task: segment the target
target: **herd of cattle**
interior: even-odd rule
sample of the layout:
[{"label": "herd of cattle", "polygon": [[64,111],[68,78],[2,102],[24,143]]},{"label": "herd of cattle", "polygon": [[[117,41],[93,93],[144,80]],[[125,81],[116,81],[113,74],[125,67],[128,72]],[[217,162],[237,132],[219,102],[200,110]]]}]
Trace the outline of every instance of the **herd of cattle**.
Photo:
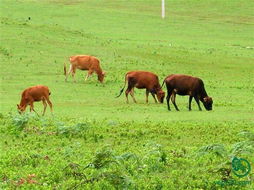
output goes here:
[{"label": "herd of cattle", "polygon": [[[134,95],[134,88],[142,89],[146,89],[146,102],[148,102],[148,96],[150,92],[157,104],[157,101],[155,95],[156,95],[159,102],[162,104],[166,93],[161,89],[166,83],[167,91],[167,98],[166,96],[168,110],[170,110],[170,106],[169,104],[170,98],[177,111],[179,110],[175,102],[176,94],[181,95],[189,95],[189,110],[191,110],[191,103],[193,96],[200,110],[201,110],[199,101],[202,102],[206,110],[212,110],[212,106],[213,102],[212,98],[208,96],[205,90],[203,81],[199,78],[186,75],[178,74],[174,74],[167,76],[164,80],[162,85],[160,85],[158,76],[152,72],[142,71],[132,71],[125,74],[125,82],[124,86],[117,97],[118,97],[122,94],[127,82],[128,86],[125,92],[127,103],[129,102],[128,97],[129,93],[136,104],[136,101]],[[73,80],[76,81],[75,78],[76,69],[84,70],[88,70],[88,73],[85,79],[86,81],[94,72],[98,75],[98,80],[102,83],[104,79],[106,73],[102,70],[100,66],[100,61],[96,57],[87,55],[77,55],[70,57],[70,67],[68,73],[65,64],[64,67],[65,81],[67,81],[68,75],[72,73]],[[52,104],[49,99],[50,91],[48,87],[42,85],[38,85],[26,89],[22,92],[21,101],[17,106],[20,113],[24,112],[27,106],[30,105],[30,110],[35,112],[33,103],[41,100],[44,106],[43,116],[45,113],[48,102],[52,113]]]}]

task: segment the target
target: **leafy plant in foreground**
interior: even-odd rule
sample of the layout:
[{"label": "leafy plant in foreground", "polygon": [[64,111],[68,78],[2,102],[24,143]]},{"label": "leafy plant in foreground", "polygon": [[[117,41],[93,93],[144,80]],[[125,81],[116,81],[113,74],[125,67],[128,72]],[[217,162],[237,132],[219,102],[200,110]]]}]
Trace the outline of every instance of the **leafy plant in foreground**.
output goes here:
[{"label": "leafy plant in foreground", "polygon": [[57,134],[62,135],[67,137],[76,136],[80,137],[81,136],[91,127],[86,123],[80,123],[70,126],[68,126],[63,123],[58,123],[57,126]]},{"label": "leafy plant in foreground", "polygon": [[29,120],[29,115],[25,113],[26,114],[17,114],[12,116],[12,122],[14,126],[15,126],[18,131],[22,131],[25,127]]},{"label": "leafy plant in foreground", "polygon": [[208,145],[201,147],[198,151],[197,155],[199,156],[203,156],[207,154],[213,154],[220,157],[224,157],[228,155],[228,153],[225,147],[223,146],[225,145],[219,144],[211,144],[209,145]]},{"label": "leafy plant in foreground", "polygon": [[232,161],[233,161],[235,157],[243,155],[248,156],[253,156],[254,152],[254,140],[253,142],[254,137],[254,133],[249,131],[245,131],[238,134],[245,140],[236,143],[232,145],[230,151],[227,151],[224,145],[222,144],[215,144],[207,145],[202,147],[198,150],[197,155],[199,157],[211,154],[216,156],[214,157],[210,157],[211,161],[216,159],[216,157],[218,157],[225,161],[220,164],[214,169],[215,173],[219,173],[221,176],[222,180],[228,180],[232,178],[231,174],[232,170]]},{"label": "leafy plant in foreground", "polygon": [[231,152],[231,158],[233,158],[235,156],[243,154],[248,155],[254,154],[254,132],[246,131],[242,131],[244,132],[241,132],[237,135],[241,136],[244,140],[236,143],[232,145],[230,152]]},{"label": "leafy plant in foreground", "polygon": [[[144,145],[146,151],[145,155],[139,156],[133,153],[124,153],[120,155],[116,155],[110,148],[106,147],[96,152],[90,163],[85,166],[81,166],[78,164],[72,163],[68,165],[66,171],[66,175],[71,176],[81,181],[72,188],[77,188],[85,184],[89,184],[93,185],[98,184],[109,184],[118,189],[122,189],[126,188],[135,187],[133,179],[137,179],[147,175],[147,173],[160,172],[165,170],[165,165],[167,162],[167,156],[165,152],[160,144],[152,143],[148,143]],[[162,185],[158,185],[159,190],[161,186]]]},{"label": "leafy plant in foreground", "polygon": [[94,159],[91,164],[92,164],[94,168],[99,169],[106,166],[111,163],[116,163],[116,160],[115,162],[112,150],[108,149],[103,149],[103,150],[96,153]]}]

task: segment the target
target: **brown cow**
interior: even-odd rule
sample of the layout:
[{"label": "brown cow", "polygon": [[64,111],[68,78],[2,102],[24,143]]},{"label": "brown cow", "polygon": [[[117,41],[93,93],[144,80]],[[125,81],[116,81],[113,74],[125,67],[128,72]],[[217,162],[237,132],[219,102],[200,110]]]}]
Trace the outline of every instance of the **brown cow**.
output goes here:
[{"label": "brown cow", "polygon": [[129,102],[128,99],[128,94],[130,93],[132,97],[134,102],[136,103],[136,101],[134,97],[134,87],[138,88],[139,89],[146,89],[146,101],[148,104],[148,97],[149,93],[151,93],[156,103],[157,103],[157,101],[155,97],[155,93],[157,96],[157,98],[160,103],[163,103],[163,100],[165,96],[165,92],[162,90],[160,85],[159,82],[158,76],[153,73],[145,71],[130,71],[132,72],[128,72],[125,76],[125,82],[124,86],[121,90],[119,95],[116,98],[120,96],[122,93],[125,87],[126,83],[127,80],[128,82],[128,87],[126,91],[125,92],[127,100],[127,104]]},{"label": "brown cow", "polygon": [[44,106],[44,108],[43,115],[44,115],[46,110],[47,104],[48,103],[52,113],[52,104],[50,100],[49,99],[50,92],[47,86],[39,85],[31,87],[30,87],[26,89],[22,92],[22,95],[21,100],[19,105],[17,104],[18,109],[20,113],[24,112],[27,106],[30,105],[30,111],[35,111],[33,112],[38,113],[34,110],[34,106],[33,103],[38,101],[42,101]]},{"label": "brown cow", "polygon": [[165,79],[162,85],[163,86],[165,81],[167,89],[167,98],[166,96],[167,102],[168,110],[170,110],[169,101],[171,96],[171,100],[177,111],[179,111],[179,110],[175,102],[175,100],[176,94],[184,96],[185,95],[189,95],[189,110],[191,110],[191,103],[193,96],[197,103],[200,111],[201,111],[201,106],[200,108],[199,100],[201,101],[206,109],[207,110],[212,110],[212,105],[213,101],[211,97],[208,96],[205,90],[203,81],[199,78],[194,77],[185,75],[177,74],[172,74],[165,78]]},{"label": "brown cow", "polygon": [[75,76],[76,69],[84,70],[88,70],[88,73],[85,79],[85,81],[94,73],[92,72],[96,72],[98,79],[102,84],[103,81],[105,76],[105,72],[103,72],[100,66],[100,62],[96,57],[87,55],[78,55],[74,56],[71,56],[69,59],[70,63],[70,67],[68,73],[66,71],[66,65],[64,65],[64,73],[66,77],[65,81],[67,81],[68,76],[71,72],[74,80],[76,83]]}]

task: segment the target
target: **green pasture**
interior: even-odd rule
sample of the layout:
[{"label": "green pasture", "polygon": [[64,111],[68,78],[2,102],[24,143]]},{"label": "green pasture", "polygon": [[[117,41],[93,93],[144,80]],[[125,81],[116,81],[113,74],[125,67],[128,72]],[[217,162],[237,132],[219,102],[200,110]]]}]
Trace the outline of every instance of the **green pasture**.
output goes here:
[{"label": "green pasture", "polygon": [[[150,189],[254,189],[254,38],[254,2],[250,0],[166,0],[166,19],[160,18],[161,0],[156,0],[0,0],[0,59],[1,63],[0,74],[0,104],[0,189]],[[214,100],[213,111],[199,111],[195,101],[192,102],[192,111],[188,111],[188,97],[176,96],[176,102],[181,112],[176,112],[172,104],[170,113],[165,104],[155,104],[153,98],[149,95],[149,103],[145,104],[145,90],[135,90],[136,104],[132,100],[127,104],[124,94],[119,98],[115,98],[124,84],[125,73],[132,70],[145,70],[154,72],[159,76],[161,84],[166,76],[175,73],[193,75],[203,79],[207,93]],[[41,117],[31,114],[18,115],[16,109],[21,97],[21,93],[25,88],[42,83],[51,89],[50,98],[53,104],[53,114],[47,109],[45,117]],[[69,68],[69,56],[78,54],[94,55],[101,60],[101,68],[107,72],[104,83],[100,85],[95,74],[85,82],[86,71],[77,71],[75,84],[70,76],[66,83],[63,68],[65,62]],[[253,168],[247,176],[240,178],[234,175],[230,164],[233,156],[247,159]],[[223,187],[214,182],[233,179],[239,181],[248,181],[250,185],[227,185]],[[43,109],[42,103],[35,103],[35,109],[41,114]],[[35,174],[35,183],[29,182],[27,175]],[[229,171],[228,175],[222,172],[223,169]]]}]

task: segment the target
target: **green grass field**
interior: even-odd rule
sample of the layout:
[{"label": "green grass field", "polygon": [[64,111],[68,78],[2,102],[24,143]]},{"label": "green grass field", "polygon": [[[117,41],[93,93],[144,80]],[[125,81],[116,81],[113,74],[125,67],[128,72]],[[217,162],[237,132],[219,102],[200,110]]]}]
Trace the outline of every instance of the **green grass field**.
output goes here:
[{"label": "green grass field", "polygon": [[[0,136],[0,189],[150,189],[254,189],[254,183],[254,26],[254,2],[250,0],[191,0],[187,1],[179,0],[166,1],[166,19],[160,19],[160,0],[49,0],[42,1],[30,0],[0,0],[1,38],[0,48],[1,66],[0,75],[1,79]],[[149,103],[145,104],[145,90],[135,90],[136,104],[131,100],[128,105],[124,95],[117,99],[115,98],[124,84],[125,73],[132,70],[145,70],[155,72],[161,81],[170,74],[177,73],[192,75],[203,79],[208,95],[214,99],[213,111],[199,111],[194,100],[192,104],[192,112],[188,111],[188,97],[177,96],[176,101],[181,112],[177,112],[171,103],[172,111],[168,112],[166,104],[155,104],[153,98],[149,95]],[[28,113],[20,116],[16,109],[21,97],[21,93],[26,87],[41,84],[50,87],[54,113],[51,114],[48,107],[45,117],[40,117]],[[78,54],[94,55],[100,59],[102,68],[108,73],[102,85],[97,80],[97,76],[93,75],[88,81],[84,81],[87,72],[78,70],[76,76],[77,83],[73,83],[71,76],[66,83],[63,73],[63,63],[69,64],[69,56]],[[248,160],[252,168],[247,176],[240,178],[233,173],[231,162],[234,156]],[[222,186],[215,183],[222,180],[226,183],[234,179],[235,184]],[[41,113],[43,109],[42,103],[35,103],[35,110]],[[247,185],[236,184],[240,181],[249,181]]]}]

